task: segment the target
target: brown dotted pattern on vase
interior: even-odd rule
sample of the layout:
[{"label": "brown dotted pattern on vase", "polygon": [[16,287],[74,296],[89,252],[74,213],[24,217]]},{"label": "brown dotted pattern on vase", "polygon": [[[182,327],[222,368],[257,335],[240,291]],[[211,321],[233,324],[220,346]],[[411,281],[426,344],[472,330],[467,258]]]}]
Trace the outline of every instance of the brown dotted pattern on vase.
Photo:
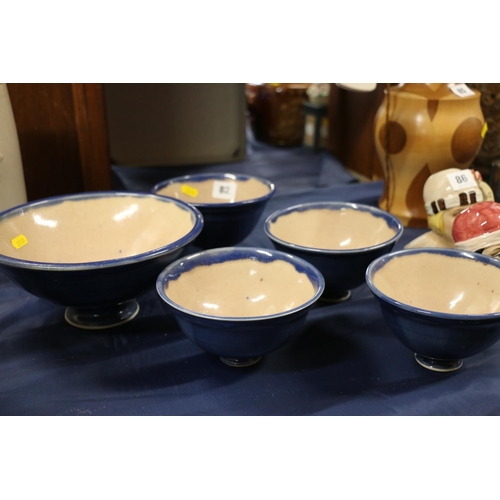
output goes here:
[{"label": "brown dotted pattern on vase", "polygon": [[439,104],[439,100],[438,100],[433,99],[428,101],[427,106],[427,111],[431,122],[434,118],[437,112]]},{"label": "brown dotted pattern on vase", "polygon": [[413,222],[415,227],[415,221],[419,219],[423,222],[423,227],[427,226],[427,218],[423,201],[423,188],[426,181],[431,174],[428,164],[425,164],[423,168],[419,172],[413,179],[409,188],[406,194],[406,204],[410,212],[414,218]]},{"label": "brown dotted pattern on vase", "polygon": [[414,94],[420,97],[430,100],[436,100],[448,97],[450,96],[450,91],[447,84],[432,84],[410,83],[406,83],[401,90],[407,93]]},{"label": "brown dotted pattern on vase", "polygon": [[465,120],[458,126],[453,135],[451,145],[451,151],[454,159],[459,163],[464,163],[473,159],[481,146],[482,141],[481,132],[483,125],[483,123],[477,118],[472,117]]},{"label": "brown dotted pattern on vase", "polygon": [[379,131],[379,140],[381,145],[386,152],[390,154],[396,154],[402,151],[406,143],[407,139],[406,133],[403,127],[398,123],[394,121],[390,121],[385,124],[383,124]]}]

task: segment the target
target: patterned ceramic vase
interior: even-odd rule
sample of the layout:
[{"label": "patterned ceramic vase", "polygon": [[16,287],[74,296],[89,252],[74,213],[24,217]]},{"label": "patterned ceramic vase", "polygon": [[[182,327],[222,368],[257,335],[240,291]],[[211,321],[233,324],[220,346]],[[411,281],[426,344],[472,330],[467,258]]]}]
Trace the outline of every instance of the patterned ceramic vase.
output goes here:
[{"label": "patterned ceramic vase", "polygon": [[385,185],[383,194],[379,202],[379,207],[398,217],[406,227],[427,227],[427,218],[422,195],[425,182],[431,174],[450,168],[465,169],[469,167],[480,149],[486,132],[485,122],[480,103],[481,92],[465,87],[468,95],[456,95],[447,84],[419,84],[411,83],[387,88],[384,99],[375,116],[374,131],[376,149],[383,167],[385,176]]}]

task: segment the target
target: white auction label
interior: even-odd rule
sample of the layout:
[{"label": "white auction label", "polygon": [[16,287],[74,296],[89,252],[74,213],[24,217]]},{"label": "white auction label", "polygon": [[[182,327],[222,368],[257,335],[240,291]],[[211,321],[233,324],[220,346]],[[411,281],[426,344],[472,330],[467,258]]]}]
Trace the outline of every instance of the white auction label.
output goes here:
[{"label": "white auction label", "polygon": [[446,175],[454,191],[462,191],[465,189],[474,188],[478,186],[476,178],[471,170],[464,170],[460,172],[450,173]]},{"label": "white auction label", "polygon": [[220,199],[229,200],[233,201],[236,197],[237,187],[237,183],[229,181],[220,181],[216,180],[213,185],[212,196],[214,198]]},{"label": "white auction label", "polygon": [[469,88],[466,84],[450,84],[448,86],[452,92],[456,95],[460,97],[466,97],[473,96],[475,95],[474,91]]}]

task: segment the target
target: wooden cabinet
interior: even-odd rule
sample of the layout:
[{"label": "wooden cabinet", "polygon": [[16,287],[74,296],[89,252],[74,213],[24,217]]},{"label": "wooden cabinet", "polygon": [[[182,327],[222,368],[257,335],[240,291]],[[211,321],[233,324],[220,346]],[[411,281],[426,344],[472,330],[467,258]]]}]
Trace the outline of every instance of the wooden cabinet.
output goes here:
[{"label": "wooden cabinet", "polygon": [[111,168],[108,147],[107,129],[104,108],[102,84],[40,83],[13,83],[7,85],[17,128],[25,178],[28,201],[61,194],[111,189]]}]

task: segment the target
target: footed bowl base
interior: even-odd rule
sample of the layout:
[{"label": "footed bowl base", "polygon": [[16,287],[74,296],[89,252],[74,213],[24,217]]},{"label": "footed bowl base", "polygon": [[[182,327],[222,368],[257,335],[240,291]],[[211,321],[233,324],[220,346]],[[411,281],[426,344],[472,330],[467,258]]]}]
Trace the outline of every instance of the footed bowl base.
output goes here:
[{"label": "footed bowl base", "polygon": [[115,305],[98,307],[68,307],[65,312],[65,318],[68,323],[73,326],[84,329],[93,330],[104,329],[114,327],[130,321],[138,314],[140,307],[136,300],[132,299]]},{"label": "footed bowl base", "polygon": [[257,363],[261,360],[261,357],[241,358],[228,358],[220,357],[221,361],[227,365],[229,366],[236,367],[244,367],[251,366]]},{"label": "footed bowl base", "polygon": [[455,371],[461,368],[464,362],[460,359],[437,359],[424,356],[415,353],[414,356],[418,364],[427,369],[432,371],[439,372],[450,372]]},{"label": "footed bowl base", "polygon": [[351,290],[341,291],[327,291],[325,290],[321,296],[319,300],[330,303],[338,303],[343,302],[347,300],[351,297]]}]

